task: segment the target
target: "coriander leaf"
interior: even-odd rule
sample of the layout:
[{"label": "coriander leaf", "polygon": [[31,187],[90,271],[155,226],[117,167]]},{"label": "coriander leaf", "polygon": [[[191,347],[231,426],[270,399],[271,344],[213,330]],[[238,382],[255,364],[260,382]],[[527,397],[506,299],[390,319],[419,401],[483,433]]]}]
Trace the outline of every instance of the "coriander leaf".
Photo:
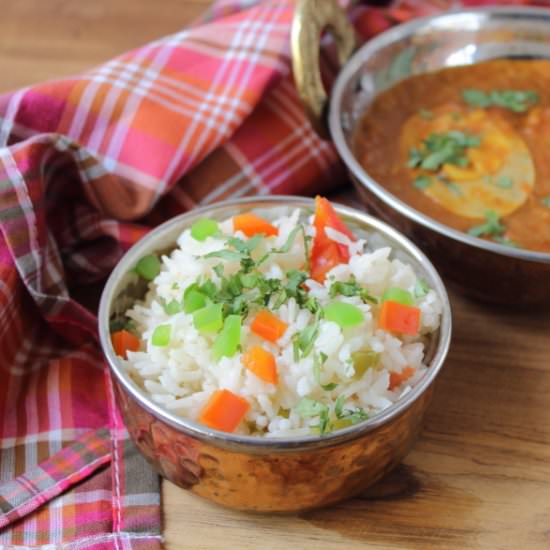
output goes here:
[{"label": "coriander leaf", "polygon": [[319,321],[318,321],[308,326],[294,336],[298,343],[298,348],[301,353],[301,357],[307,357],[312,350],[319,331]]},{"label": "coriander leaf", "polygon": [[417,167],[422,161],[423,158],[421,153],[420,152],[416,147],[412,147],[409,152],[409,158],[407,164],[408,167],[413,168]]},{"label": "coriander leaf", "polygon": [[240,282],[243,287],[250,288],[254,288],[260,284],[260,274],[256,273],[245,273],[240,276]]},{"label": "coriander leaf", "polygon": [[474,107],[484,108],[494,106],[505,108],[517,113],[522,113],[526,111],[533,105],[539,101],[539,96],[535,91],[529,90],[493,90],[487,93],[481,90],[473,89],[467,89],[463,91],[462,96],[465,102]]},{"label": "coriander leaf", "polygon": [[347,282],[334,281],[329,290],[329,295],[332,299],[338,295],[342,295],[348,297],[359,296],[364,303],[369,302],[376,304],[379,301],[369,293],[367,289],[360,286],[356,281],[355,277],[352,276]]},{"label": "coriander leaf", "polygon": [[212,299],[215,297],[218,292],[218,289],[216,285],[210,280],[206,280],[203,284],[199,285],[197,285],[198,290],[203,294],[209,298]]},{"label": "coriander leaf", "polygon": [[283,246],[277,249],[272,249],[270,253],[275,253],[279,254],[284,253],[288,253],[292,247],[294,243],[296,236],[300,231],[304,231],[304,227],[301,224],[296,227],[290,232],[286,241]]},{"label": "coriander leaf", "polygon": [[305,228],[303,232],[304,244],[305,265],[305,269],[308,273],[310,270],[310,254],[309,250],[310,248],[310,244],[312,240],[312,236],[308,235],[305,234]]},{"label": "coriander leaf", "polygon": [[514,248],[520,248],[519,245],[507,237],[499,235],[495,235],[493,238],[494,241],[500,244]]},{"label": "coriander leaf", "polygon": [[282,304],[286,302],[288,300],[288,296],[285,290],[281,289],[272,294],[272,309],[276,310],[280,308]]},{"label": "coriander leaf", "polygon": [[126,317],[118,317],[111,320],[109,324],[109,329],[111,333],[116,332],[122,330],[126,330],[130,332],[136,332],[136,327],[134,321]]},{"label": "coriander leaf", "polygon": [[323,364],[327,357],[326,354],[320,353],[325,358],[314,356],[313,370],[314,378],[316,382],[323,390],[328,391],[332,391],[339,385],[335,383],[322,384],[321,381],[320,382],[322,362]]},{"label": "coriander leaf", "polygon": [[300,285],[308,278],[308,274],[302,271],[295,270],[291,270],[286,274],[287,278],[287,282],[285,286],[286,291],[292,296],[296,297],[297,296]]},{"label": "coriander leaf", "polygon": [[418,113],[421,118],[425,120],[430,120],[433,118],[433,114],[430,110],[424,109],[420,109]]},{"label": "coriander leaf", "polygon": [[497,179],[496,184],[499,187],[505,189],[509,189],[513,187],[513,181],[511,177],[510,176],[502,175]]},{"label": "coriander leaf", "polygon": [[368,414],[362,408],[358,407],[352,410],[347,410],[343,411],[341,418],[349,419],[353,423],[351,424],[356,424],[367,419],[368,419]]},{"label": "coriander leaf", "polygon": [[170,302],[163,304],[164,311],[169,315],[174,315],[182,311],[182,304],[179,302],[175,300],[171,300]]},{"label": "coriander leaf", "polygon": [[468,230],[468,234],[477,237],[484,235],[491,236],[496,236],[501,235],[505,232],[505,227],[500,221],[499,217],[497,213],[493,211],[487,211],[485,215],[486,219],[486,223],[473,227]]},{"label": "coriander leaf", "polygon": [[487,107],[491,105],[491,101],[486,93],[480,90],[476,89],[466,89],[462,91],[462,96],[465,102],[472,106],[482,108]]},{"label": "coriander leaf", "polygon": [[340,395],[337,399],[335,405],[335,413],[336,417],[340,419],[342,417],[343,411],[343,406],[345,402],[346,398],[346,396],[344,395]]},{"label": "coriander leaf", "polygon": [[329,432],[329,411],[328,407],[324,409],[320,412],[319,419],[319,429],[320,435],[326,434],[328,430]]},{"label": "coriander leaf", "polygon": [[213,270],[219,278],[223,278],[224,274],[224,268],[223,264],[218,264],[213,267]]},{"label": "coriander leaf", "polygon": [[443,133],[433,133],[423,140],[420,148],[412,147],[409,152],[409,157],[407,165],[412,168],[418,167],[430,171],[438,171],[443,164],[448,163],[463,166],[467,166],[469,162],[468,158],[465,156],[466,148],[479,146],[480,142],[479,136],[465,133],[460,131],[450,131]]},{"label": "coriander leaf", "polygon": [[543,198],[541,202],[542,202],[543,205],[549,208],[550,208],[550,196]]},{"label": "coriander leaf", "polygon": [[421,298],[427,295],[430,289],[430,288],[424,279],[418,278],[415,284],[414,292],[414,296],[417,298]]},{"label": "coriander leaf", "polygon": [[297,413],[303,418],[313,417],[318,416],[324,411],[328,411],[328,406],[318,401],[305,397],[301,399],[296,408]]},{"label": "coriander leaf", "polygon": [[454,194],[458,196],[462,196],[464,194],[463,193],[460,187],[456,184],[452,182],[450,182],[446,184],[447,188]]},{"label": "coriander leaf", "polygon": [[288,236],[286,241],[282,247],[272,249],[263,256],[257,263],[257,265],[261,265],[265,261],[268,259],[271,254],[279,254],[288,253],[292,247],[294,243],[296,236],[298,232],[302,231],[305,239],[305,230],[302,224],[300,224],[291,231]]},{"label": "coriander leaf", "polygon": [[300,349],[299,345],[298,338],[293,338],[292,342],[293,348],[293,358],[296,363],[300,360]]},{"label": "coriander leaf", "polygon": [[250,254],[258,245],[264,238],[263,234],[258,234],[246,240],[244,240],[237,237],[229,237],[226,241],[227,244],[232,247],[236,250],[244,254]]},{"label": "coriander leaf", "polygon": [[202,258],[218,258],[229,261],[238,261],[242,260],[244,256],[242,253],[233,250],[225,249],[214,251],[202,256]]},{"label": "coriander leaf", "polygon": [[431,185],[432,181],[430,177],[424,175],[420,175],[415,178],[414,182],[414,186],[418,189],[425,189]]}]

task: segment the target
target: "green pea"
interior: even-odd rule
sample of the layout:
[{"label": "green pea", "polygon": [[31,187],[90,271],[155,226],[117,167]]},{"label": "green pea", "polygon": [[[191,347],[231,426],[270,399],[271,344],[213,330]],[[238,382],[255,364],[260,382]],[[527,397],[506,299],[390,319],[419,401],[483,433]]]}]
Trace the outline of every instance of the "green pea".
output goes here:
[{"label": "green pea", "polygon": [[168,345],[170,341],[171,333],[171,325],[167,324],[163,324],[156,327],[153,333],[152,338],[152,345],[159,347],[164,347]]},{"label": "green pea", "polygon": [[355,326],[363,322],[364,316],[361,310],[357,307],[351,304],[336,301],[327,305],[323,310],[325,319],[337,323],[340,327],[345,328]]},{"label": "green pea", "polygon": [[415,300],[411,293],[405,290],[398,287],[393,287],[388,289],[387,289],[382,298],[382,301],[393,301],[405,305],[415,305]]},{"label": "green pea", "polygon": [[198,285],[195,283],[186,288],[183,299],[183,309],[185,313],[192,313],[206,306],[206,297],[203,293],[198,290]]},{"label": "green pea", "polygon": [[160,272],[161,263],[156,255],[148,255],[141,258],[136,265],[135,270],[141,277],[149,281],[153,280]]},{"label": "green pea", "polygon": [[182,306],[179,302],[175,300],[171,300],[171,301],[165,304],[164,305],[164,310],[166,314],[170,315],[174,315],[180,312],[182,308]]},{"label": "green pea", "polygon": [[217,333],[223,326],[223,317],[222,304],[210,304],[193,312],[193,320],[195,328],[202,333]]},{"label": "green pea", "polygon": [[216,361],[223,357],[232,357],[238,350],[240,345],[241,329],[241,317],[238,315],[229,315],[225,320],[223,328],[215,340],[213,347],[213,355]]},{"label": "green pea", "polygon": [[195,240],[200,241],[204,241],[209,237],[215,235],[219,231],[219,227],[218,223],[214,220],[207,218],[201,218],[194,223],[191,228],[191,235]]},{"label": "green pea", "polygon": [[360,350],[353,353],[351,355],[355,372],[353,379],[359,380],[366,372],[370,368],[374,368],[378,365],[380,358],[380,353],[375,352],[369,349],[367,350]]}]

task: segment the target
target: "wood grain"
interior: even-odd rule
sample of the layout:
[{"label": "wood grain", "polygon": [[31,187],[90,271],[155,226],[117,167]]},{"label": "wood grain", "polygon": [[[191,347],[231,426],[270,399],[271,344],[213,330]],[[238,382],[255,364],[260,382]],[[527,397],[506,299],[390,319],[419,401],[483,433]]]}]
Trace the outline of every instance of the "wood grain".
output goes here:
[{"label": "wood grain", "polygon": [[[168,550],[258,549],[273,550],[292,547],[300,550],[373,549],[435,549],[542,550],[550,548],[550,317],[549,313],[516,312],[471,302],[451,288],[455,324],[453,344],[448,361],[439,378],[436,394],[418,443],[399,469],[360,497],[325,510],[294,516],[256,516],[225,510],[194,497],[166,482],[163,487],[165,530]],[[158,36],[176,31],[198,15],[211,1],[160,0],[96,0],[89,2],[66,0],[19,0],[3,4],[3,16],[0,20],[0,86],[4,91],[36,81],[75,73]]]}]

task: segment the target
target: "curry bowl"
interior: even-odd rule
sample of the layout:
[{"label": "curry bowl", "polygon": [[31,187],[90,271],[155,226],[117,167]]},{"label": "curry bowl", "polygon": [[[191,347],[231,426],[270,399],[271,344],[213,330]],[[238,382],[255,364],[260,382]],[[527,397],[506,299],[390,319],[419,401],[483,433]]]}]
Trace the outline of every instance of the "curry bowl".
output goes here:
[{"label": "curry bowl", "polygon": [[130,376],[121,359],[116,355],[111,341],[109,325],[114,316],[144,297],[148,284],[137,283],[133,270],[138,260],[146,255],[168,253],[174,249],[179,235],[205,215],[214,220],[223,220],[244,212],[262,212],[293,208],[313,209],[314,200],[297,197],[273,196],[226,201],[179,216],[156,228],[131,248],[113,270],[102,294],[98,319],[102,350],[109,365],[118,405],[127,428],[137,448],[161,475],[183,488],[222,505],[238,509],[262,512],[290,512],[321,507],[355,495],[379,479],[401,461],[413,444],[421,428],[423,417],[434,389],[434,382],[445,361],[451,339],[451,312],[446,290],[436,270],[422,252],[399,232],[365,213],[336,204],[334,209],[351,230],[368,237],[373,249],[391,245],[395,258],[408,262],[441,299],[442,310],[439,328],[427,341],[424,362],[428,368],[419,380],[395,402],[364,421],[328,434],[270,438],[224,432],[182,417],[155,402]]},{"label": "curry bowl", "polygon": [[[359,161],[355,141],[363,116],[381,94],[406,78],[431,73],[444,68],[464,66],[495,59],[544,59],[550,57],[550,10],[542,8],[510,7],[472,9],[417,19],[390,29],[370,40],[351,55],[354,43],[353,30],[340,8],[330,1],[323,2],[322,9],[316,9],[318,3],[302,0],[296,12],[292,36],[293,65],[296,82],[307,113],[317,130],[332,140],[358,192],[368,209],[410,237],[429,256],[445,277],[457,283],[465,293],[480,300],[517,306],[550,304],[548,285],[550,278],[550,253],[508,246],[473,236],[442,223],[415,208],[388,190],[388,181],[373,178]],[[323,88],[317,67],[320,30],[329,28],[335,36],[342,68],[328,98]]]}]

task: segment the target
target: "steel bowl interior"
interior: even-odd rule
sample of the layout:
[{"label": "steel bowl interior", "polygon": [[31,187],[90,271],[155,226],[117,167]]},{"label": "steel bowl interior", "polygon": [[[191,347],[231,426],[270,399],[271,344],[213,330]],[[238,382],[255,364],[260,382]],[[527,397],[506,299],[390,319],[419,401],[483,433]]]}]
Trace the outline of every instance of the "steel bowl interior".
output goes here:
[{"label": "steel bowl interior", "polygon": [[98,319],[101,344],[112,373],[127,393],[155,417],[190,436],[224,448],[259,454],[266,452],[287,452],[335,445],[360,436],[388,422],[403,412],[423,394],[435,379],[445,360],[450,345],[452,324],[450,304],[444,284],[428,258],[408,239],[386,224],[358,210],[338,205],[336,209],[353,230],[369,236],[370,247],[391,246],[394,250],[393,256],[408,261],[438,294],[442,300],[443,310],[440,329],[432,339],[426,351],[426,363],[429,367],[427,373],[410,392],[397,402],[363,423],[321,437],[312,435],[298,438],[282,438],[272,439],[231,434],[210,429],[203,425],[183,418],[154,403],[147,395],[128,375],[112,347],[109,332],[109,320],[113,314],[125,311],[135,300],[143,297],[146,289],[143,285],[135,285],[131,271],[138,259],[147,254],[167,252],[174,248],[176,240],[180,233],[197,219],[206,215],[215,219],[225,219],[243,211],[252,209],[261,214],[264,210],[280,209],[287,212],[289,208],[300,208],[313,210],[314,203],[312,199],[287,196],[273,196],[260,198],[247,198],[223,202],[207,207],[199,208],[170,220],[156,228],[131,248],[119,262],[109,277],[101,298]]},{"label": "steel bowl interior", "polygon": [[550,10],[543,8],[511,7],[494,7],[450,12],[442,15],[420,18],[393,28],[370,40],[356,52],[340,72],[332,90],[329,113],[329,130],[338,152],[357,182],[366,190],[408,219],[446,237],[483,250],[532,262],[550,263],[550,253],[510,247],[474,237],[438,222],[403,202],[370,176],[354,157],[353,140],[357,125],[366,109],[379,94],[404,78],[452,66],[465,65],[496,58],[550,58]]}]

